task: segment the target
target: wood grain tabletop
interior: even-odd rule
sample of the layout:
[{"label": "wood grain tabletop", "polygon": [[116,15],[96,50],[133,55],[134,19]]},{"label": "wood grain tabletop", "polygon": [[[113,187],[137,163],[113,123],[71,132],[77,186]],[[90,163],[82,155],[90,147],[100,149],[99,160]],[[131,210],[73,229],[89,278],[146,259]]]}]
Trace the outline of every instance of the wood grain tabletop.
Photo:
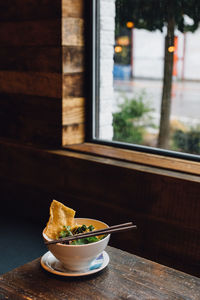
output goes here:
[{"label": "wood grain tabletop", "polygon": [[107,267],[98,273],[82,277],[66,277],[52,274],[42,268],[40,264],[40,258],[19,267],[5,274],[0,277],[0,299],[19,300],[24,299],[35,300],[46,299],[50,300],[87,299],[137,299],[152,300],[161,299],[200,300],[200,278],[187,274],[145,259],[115,248],[108,246],[106,250],[110,257],[110,261]]}]

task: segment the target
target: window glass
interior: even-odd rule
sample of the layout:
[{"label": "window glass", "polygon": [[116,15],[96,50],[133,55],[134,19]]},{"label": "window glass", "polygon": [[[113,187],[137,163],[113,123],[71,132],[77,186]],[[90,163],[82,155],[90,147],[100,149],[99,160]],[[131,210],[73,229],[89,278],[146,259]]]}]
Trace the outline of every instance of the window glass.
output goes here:
[{"label": "window glass", "polygon": [[98,96],[98,103],[96,103],[96,132],[94,137],[100,140],[113,141],[146,147],[152,149],[163,149],[180,153],[200,154],[200,28],[199,24],[200,8],[200,1],[190,0],[185,1],[171,0],[98,0],[96,4],[97,15],[96,22],[96,54],[95,58],[97,63],[95,78],[95,84]]}]

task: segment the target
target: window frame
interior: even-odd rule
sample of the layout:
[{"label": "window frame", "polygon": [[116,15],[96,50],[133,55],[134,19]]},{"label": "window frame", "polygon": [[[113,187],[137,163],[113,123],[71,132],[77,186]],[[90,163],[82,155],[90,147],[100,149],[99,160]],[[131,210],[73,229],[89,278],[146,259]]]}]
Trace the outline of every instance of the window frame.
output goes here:
[{"label": "window frame", "polygon": [[[99,97],[96,86],[95,73],[97,72],[98,64],[97,60],[95,60],[96,54],[94,50],[96,46],[96,20],[96,4],[97,0],[92,0],[90,1],[85,1],[85,72],[85,76],[87,79],[87,88],[85,88],[86,106],[85,135],[85,142],[81,144],[64,146],[64,148],[72,151],[85,153],[96,156],[115,159],[119,161],[125,161],[131,163],[155,168],[159,168],[161,173],[166,170],[176,171],[180,173],[191,175],[200,175],[200,164],[199,166],[200,157],[182,153],[176,152],[171,153],[171,151],[156,149],[153,148],[123,143],[100,140],[93,137],[95,123],[94,118],[98,107],[94,108],[93,99],[98,101]],[[89,83],[89,89],[88,86],[88,81]]]},{"label": "window frame", "polygon": [[100,63],[98,52],[99,45],[98,41],[99,37],[96,33],[98,29],[97,23],[98,21],[98,14],[97,10],[99,5],[99,0],[92,0],[87,3],[89,6],[89,10],[86,6],[86,10],[91,13],[87,17],[88,20],[86,28],[86,34],[87,38],[86,43],[86,55],[87,67],[89,64],[88,72],[90,73],[87,74],[90,79],[90,92],[88,95],[90,99],[89,104],[87,108],[86,137],[86,142],[91,143],[108,146],[120,149],[123,151],[123,149],[129,150],[136,151],[144,156],[145,152],[148,156],[151,154],[155,156],[166,157],[173,159],[184,160],[188,162],[192,161],[195,162],[200,162],[200,156],[187,153],[176,152],[174,151],[162,149],[139,145],[133,144],[124,143],[115,141],[109,141],[101,139],[94,136],[98,136],[98,128],[99,100],[99,96],[98,87],[96,83],[99,79],[99,69],[98,67]]}]

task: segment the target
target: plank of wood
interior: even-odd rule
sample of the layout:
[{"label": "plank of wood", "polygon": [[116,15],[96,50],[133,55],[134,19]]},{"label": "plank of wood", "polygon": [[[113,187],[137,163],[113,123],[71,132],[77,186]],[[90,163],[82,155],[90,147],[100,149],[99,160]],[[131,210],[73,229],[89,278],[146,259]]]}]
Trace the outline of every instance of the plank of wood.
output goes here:
[{"label": "plank of wood", "polygon": [[47,96],[48,97],[61,98],[62,94],[62,87],[61,89],[62,84],[61,75],[56,73],[29,72],[2,71],[0,71],[0,93],[19,93],[29,95]]},{"label": "plank of wood", "polygon": [[63,98],[74,97],[84,97],[84,74],[82,73],[77,73],[73,74],[65,74],[63,77]]},{"label": "plank of wood", "polygon": [[198,300],[200,297],[200,279],[167,267],[115,248],[109,246],[105,249],[109,253],[110,261],[106,269],[97,276],[83,277],[75,280],[66,278],[61,280],[54,276],[52,276],[41,268],[39,258],[5,274],[0,279],[0,289],[1,293],[4,298],[14,299],[13,297],[15,295],[16,299],[34,298],[62,300],[64,294],[64,298],[73,299],[75,294],[77,299],[102,299],[106,300],[115,299],[183,299]]},{"label": "plank of wood", "polygon": [[41,46],[35,47],[12,47],[0,47],[0,70],[25,71],[31,71],[52,73],[62,73],[62,51],[61,47]]},{"label": "plank of wood", "polygon": [[84,44],[84,20],[80,18],[62,18],[62,45],[65,46],[83,46]]},{"label": "plank of wood", "polygon": [[63,0],[62,3],[62,16],[65,17],[82,18],[83,18],[84,14],[84,0]]},{"label": "plank of wood", "polygon": [[41,46],[57,46],[61,45],[61,19],[54,19],[50,20],[38,20],[34,21],[12,22],[1,22],[0,31],[0,36],[1,46]]},{"label": "plank of wood", "polygon": [[74,46],[64,46],[62,47],[63,53],[63,72],[64,74],[71,73],[79,73],[84,71],[84,47]]},{"label": "plank of wood", "polygon": [[114,158],[139,164],[151,166],[177,171],[181,171],[182,173],[186,173],[200,175],[200,169],[199,162],[191,161],[175,158],[164,156],[153,154],[146,153],[125,149],[109,146],[99,144],[87,143],[82,144],[70,146],[70,149],[103,156]]},{"label": "plank of wood", "polygon": [[79,123],[80,124],[65,125],[63,126],[62,135],[62,145],[70,145],[74,144],[81,143],[84,141],[85,137],[85,124]]},{"label": "plank of wood", "polygon": [[63,103],[62,120],[63,120],[62,123],[64,125],[69,125],[83,123],[85,122],[85,98],[66,98],[68,99],[63,99]]},{"label": "plank of wood", "polygon": [[41,145],[55,145],[61,145],[61,134],[62,132],[61,127],[62,105],[61,107],[62,100],[58,98],[54,98],[31,96],[14,94],[0,94],[0,136],[6,138],[11,138],[20,142]]},{"label": "plank of wood", "polygon": [[29,1],[23,0],[8,0],[6,1],[0,1],[0,20],[3,21],[11,21],[36,20],[43,19],[60,18],[61,16],[61,0],[27,0]]}]

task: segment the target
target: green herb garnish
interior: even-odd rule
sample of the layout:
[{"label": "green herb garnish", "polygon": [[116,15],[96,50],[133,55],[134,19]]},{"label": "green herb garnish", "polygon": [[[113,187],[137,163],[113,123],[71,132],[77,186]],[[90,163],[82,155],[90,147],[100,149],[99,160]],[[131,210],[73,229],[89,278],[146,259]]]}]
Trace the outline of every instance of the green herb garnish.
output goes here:
[{"label": "green herb garnish", "polygon": [[99,241],[99,240],[98,238],[94,236],[94,237],[83,238],[81,239],[75,240],[70,243],[73,245],[78,245],[87,244]]},{"label": "green herb garnish", "polygon": [[[79,234],[93,231],[95,229],[93,225],[89,225],[88,228],[84,223],[82,226],[76,227],[72,229],[71,228],[70,226],[63,226],[63,230],[59,233],[58,238],[62,238]],[[101,236],[97,237],[95,236],[93,237],[83,238],[75,240],[70,242],[70,244],[75,245],[89,244],[90,243],[96,242],[104,238],[106,236]]]}]

